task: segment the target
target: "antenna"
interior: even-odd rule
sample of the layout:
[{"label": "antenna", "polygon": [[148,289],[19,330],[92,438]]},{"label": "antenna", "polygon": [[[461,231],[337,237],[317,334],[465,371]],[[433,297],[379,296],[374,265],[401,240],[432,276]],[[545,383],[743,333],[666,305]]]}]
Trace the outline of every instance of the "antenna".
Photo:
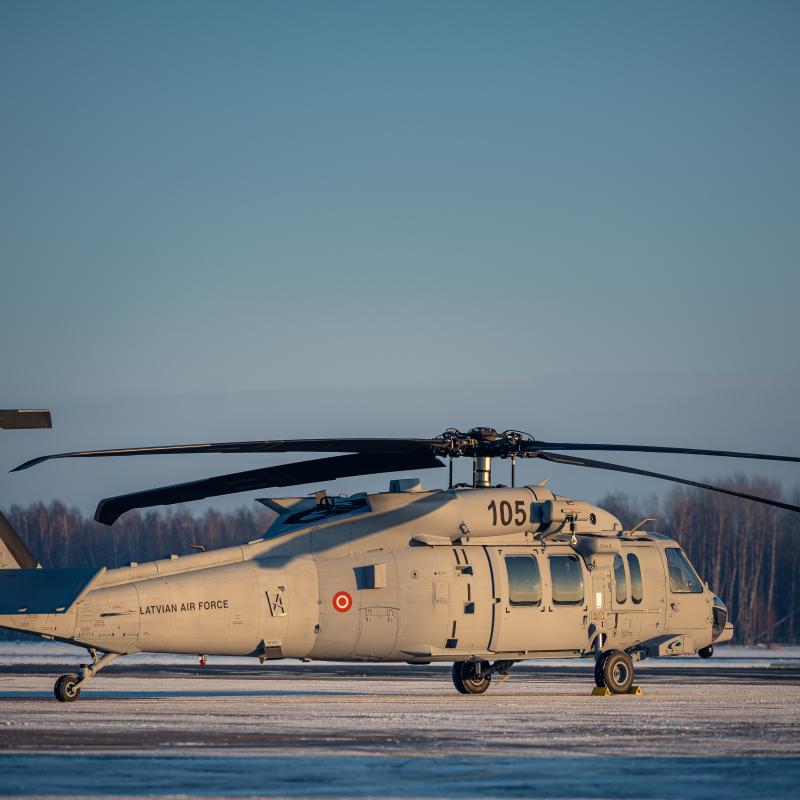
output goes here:
[{"label": "antenna", "polygon": [[637,522],[630,530],[623,532],[629,536],[633,534],[644,526],[648,523],[657,521],[654,518],[645,518]]}]

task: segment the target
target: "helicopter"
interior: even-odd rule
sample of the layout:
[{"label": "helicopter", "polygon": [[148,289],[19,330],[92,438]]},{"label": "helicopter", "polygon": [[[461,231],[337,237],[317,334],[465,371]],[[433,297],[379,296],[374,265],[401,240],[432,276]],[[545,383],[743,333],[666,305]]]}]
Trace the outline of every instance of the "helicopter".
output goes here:
[{"label": "helicopter", "polygon": [[[349,476],[449,468],[448,488],[425,490],[417,478],[392,479],[387,492],[259,498],[277,517],[262,536],[240,545],[114,568],[42,569],[7,524],[0,531],[0,626],[87,648],[91,661],[55,681],[54,694],[60,702],[76,701],[93,676],[122,656],[141,652],[254,657],[261,661],[284,659],[423,664],[452,661],[452,685],[463,695],[482,695],[496,676],[505,681],[515,663],[538,658],[594,658],[595,691],[619,695],[634,691],[635,664],[647,658],[713,654],[714,646],[733,637],[734,629],[725,604],[699,576],[676,540],[646,529],[649,518],[626,530],[618,518],[600,507],[554,493],[544,483],[516,487],[516,461],[523,458],[651,477],[710,490],[798,512],[798,506],[674,476],[558,452],[600,451],[687,454],[798,462],[798,457],[689,448],[541,441],[522,431],[476,427],[465,432],[452,428],[433,438],[293,439],[162,446],[60,453],[34,458],[12,471],[27,469],[51,459],[227,453],[340,453],[332,456],[218,476],[102,499],[94,519],[109,526],[127,511],[259,489],[312,484]],[[492,484],[492,464],[495,458],[511,460],[511,486]],[[453,462],[459,458],[472,458],[472,483],[453,483]]]}]

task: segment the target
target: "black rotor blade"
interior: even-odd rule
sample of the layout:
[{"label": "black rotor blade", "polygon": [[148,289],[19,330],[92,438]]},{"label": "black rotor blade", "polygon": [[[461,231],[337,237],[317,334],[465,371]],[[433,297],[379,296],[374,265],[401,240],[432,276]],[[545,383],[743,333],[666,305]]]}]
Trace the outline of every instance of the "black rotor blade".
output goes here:
[{"label": "black rotor blade", "polygon": [[42,456],[30,460],[14,468],[11,472],[27,469],[50,459],[69,458],[89,458],[146,455],[220,453],[316,452],[328,452],[397,455],[407,455],[444,448],[443,441],[432,439],[372,438],[325,438],[317,439],[263,440],[235,442],[180,445],[70,452]]},{"label": "black rotor blade", "polygon": [[534,441],[524,443],[524,450],[569,450],[578,451],[582,450],[597,451],[636,452],[686,454],[728,457],[793,462],[800,462],[800,457],[730,451],[672,447],[624,445],[616,444],[566,443]]},{"label": "black rotor blade", "polygon": [[96,521],[110,526],[125,512],[133,509],[187,502],[212,497],[266,488],[298,485],[357,475],[433,468],[445,466],[433,453],[422,453],[391,456],[361,453],[293,463],[223,475],[201,480],[167,486],[104,499],[98,504],[95,515]]},{"label": "black rotor blade", "polygon": [[651,477],[691,486],[750,500],[795,512],[800,512],[800,507],[774,500],[682,478],[616,464],[547,452],[539,452],[537,457],[555,463],[587,467]]},{"label": "black rotor blade", "polygon": [[51,414],[49,410],[43,409],[12,409],[8,410],[0,410],[0,429],[29,429],[52,428]]}]

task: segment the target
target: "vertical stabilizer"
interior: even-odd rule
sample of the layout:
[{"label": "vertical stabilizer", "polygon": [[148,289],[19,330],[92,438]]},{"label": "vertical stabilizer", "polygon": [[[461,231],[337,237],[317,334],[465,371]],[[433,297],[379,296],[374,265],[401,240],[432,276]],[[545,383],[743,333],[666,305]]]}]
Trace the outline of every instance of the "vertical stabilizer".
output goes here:
[{"label": "vertical stabilizer", "polygon": [[37,559],[32,554],[13,528],[4,515],[0,511],[0,569],[33,569],[39,566]]},{"label": "vertical stabilizer", "polygon": [[[37,560],[25,545],[4,515],[0,511],[0,569],[34,569],[40,566]],[[52,428],[51,412],[46,409],[0,409],[0,429],[27,429]]]}]

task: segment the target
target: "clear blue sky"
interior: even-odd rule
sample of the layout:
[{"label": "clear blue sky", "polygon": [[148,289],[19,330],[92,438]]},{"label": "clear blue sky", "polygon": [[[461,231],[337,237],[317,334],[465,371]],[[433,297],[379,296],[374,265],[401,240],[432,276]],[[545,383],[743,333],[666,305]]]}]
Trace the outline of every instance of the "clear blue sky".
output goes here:
[{"label": "clear blue sky", "polygon": [[[798,326],[800,4],[791,2],[598,3],[10,2],[0,2],[0,407],[49,406],[54,410],[54,431],[3,434],[0,443],[1,504],[57,497],[89,510],[101,496],[267,464],[262,458],[223,456],[55,463],[15,476],[5,471],[29,456],[67,449],[306,435],[434,435],[447,426],[518,427],[543,437],[800,452]],[[534,463],[523,468],[529,481],[551,473],[556,490],[591,499],[616,486],[640,495],[663,488],[655,482]],[[618,461],[699,477],[766,469],[744,463],[625,457]],[[765,470],[790,486],[800,480],[795,466]],[[383,486],[383,482],[344,480],[332,489]]]}]

